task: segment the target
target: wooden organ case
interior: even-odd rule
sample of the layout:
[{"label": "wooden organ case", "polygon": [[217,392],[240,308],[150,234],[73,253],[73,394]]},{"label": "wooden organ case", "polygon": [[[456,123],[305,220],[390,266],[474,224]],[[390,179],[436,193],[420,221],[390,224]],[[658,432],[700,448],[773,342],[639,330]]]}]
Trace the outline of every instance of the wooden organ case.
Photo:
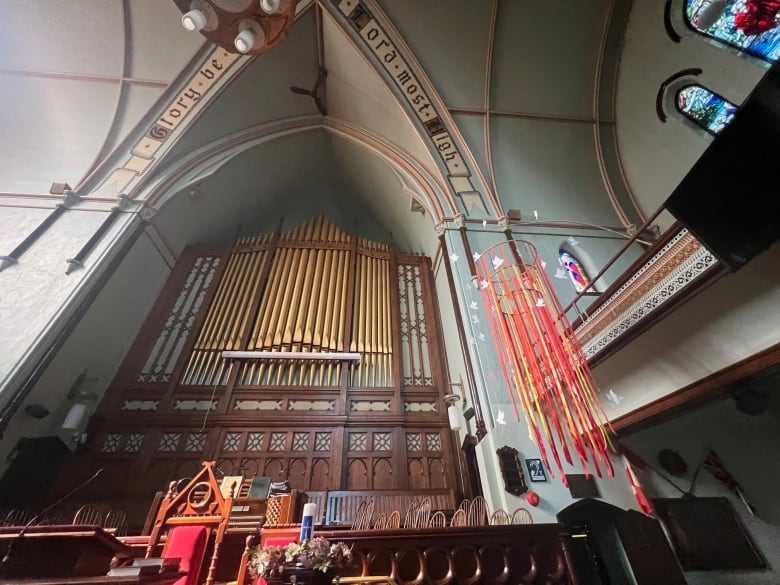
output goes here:
[{"label": "wooden organ case", "polygon": [[[194,477],[204,460],[214,460],[223,473],[286,479],[297,490],[456,489],[457,459],[442,397],[449,392],[429,258],[397,254],[393,247],[348,234],[322,216],[289,231],[238,239],[226,250],[190,248],[183,253],[91,422],[89,448],[67,470],[66,485],[99,466],[104,469],[102,481],[92,488],[96,498],[124,508],[135,525],[141,522],[157,489],[168,481]],[[223,350],[258,350],[314,352],[360,352],[360,362],[223,360]]]}]

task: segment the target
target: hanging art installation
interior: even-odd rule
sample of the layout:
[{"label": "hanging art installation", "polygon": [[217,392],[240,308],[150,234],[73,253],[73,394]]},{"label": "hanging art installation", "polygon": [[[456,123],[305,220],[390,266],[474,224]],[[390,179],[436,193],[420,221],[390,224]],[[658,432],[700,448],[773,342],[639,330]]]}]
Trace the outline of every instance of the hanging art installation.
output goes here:
[{"label": "hanging art installation", "polygon": [[512,241],[493,246],[476,259],[478,283],[487,309],[494,342],[499,354],[502,371],[509,388],[513,407],[518,420],[524,417],[532,440],[538,445],[543,463],[554,477],[551,458],[566,485],[563,460],[574,466],[573,449],[587,476],[591,466],[598,477],[615,475],[609,453],[612,448],[608,434],[609,424],[597,396],[597,390],[585,357],[568,320],[565,315],[534,247],[526,242]]}]

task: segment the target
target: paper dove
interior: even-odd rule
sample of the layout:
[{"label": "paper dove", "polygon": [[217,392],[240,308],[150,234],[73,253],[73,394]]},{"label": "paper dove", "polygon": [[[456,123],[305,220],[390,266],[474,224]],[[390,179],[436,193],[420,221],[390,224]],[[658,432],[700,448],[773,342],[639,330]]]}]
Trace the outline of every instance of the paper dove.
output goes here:
[{"label": "paper dove", "polygon": [[479,323],[479,319],[477,315],[472,315],[472,319],[471,317],[472,323],[477,324]]},{"label": "paper dove", "polygon": [[556,270],[556,274],[553,276],[556,278],[562,279],[566,279],[567,277],[566,272],[561,268],[557,268]]},{"label": "paper dove", "polygon": [[606,394],[606,398],[612,403],[616,406],[618,406],[623,399],[623,398],[615,393],[613,389],[610,389]]},{"label": "paper dove", "polygon": [[536,302],[536,307],[544,307],[545,305],[545,303],[543,299],[542,298],[538,298]]},{"label": "paper dove", "polygon": [[487,225],[487,220],[483,219],[482,225],[484,226],[482,227],[486,227]]},{"label": "paper dove", "polygon": [[541,265],[542,269],[545,269],[546,267],[546,262],[542,260],[540,260]]},{"label": "paper dove", "polygon": [[504,412],[501,410],[499,410],[496,419],[497,424],[504,425],[506,424]]},{"label": "paper dove", "polygon": [[473,259],[474,261],[478,261],[482,255],[476,252],[473,255]]},{"label": "paper dove", "polygon": [[454,253],[452,253],[449,258],[450,258],[451,263],[455,263],[459,258],[459,256]]},{"label": "paper dove", "polygon": [[489,284],[487,280],[481,280],[480,283],[480,288],[484,289],[488,288]]},{"label": "paper dove", "polygon": [[492,264],[494,269],[498,269],[504,262],[504,259],[494,256],[492,260]]},{"label": "paper dove", "polygon": [[538,212],[537,210],[533,210],[533,213],[535,220],[538,220]]},{"label": "paper dove", "polygon": [[469,306],[469,308],[473,310],[477,310],[478,308],[478,304],[476,301],[472,301]]},{"label": "paper dove", "polygon": [[481,341],[485,341],[486,337],[484,333],[480,333],[478,336],[478,339]]}]

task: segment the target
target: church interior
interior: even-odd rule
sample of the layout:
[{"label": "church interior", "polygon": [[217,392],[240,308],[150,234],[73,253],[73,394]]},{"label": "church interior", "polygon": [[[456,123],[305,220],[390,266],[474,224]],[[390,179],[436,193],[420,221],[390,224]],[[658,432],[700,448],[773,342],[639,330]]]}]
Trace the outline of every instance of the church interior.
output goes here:
[{"label": "church interior", "polygon": [[[780,0],[484,0],[28,0],[4,3],[0,36],[0,583],[324,584],[337,575],[343,584],[765,585],[780,583],[780,468],[770,462],[780,442],[780,220],[780,64]],[[314,537],[348,545],[329,549],[328,572],[313,574],[304,553],[277,575],[266,555]]]}]

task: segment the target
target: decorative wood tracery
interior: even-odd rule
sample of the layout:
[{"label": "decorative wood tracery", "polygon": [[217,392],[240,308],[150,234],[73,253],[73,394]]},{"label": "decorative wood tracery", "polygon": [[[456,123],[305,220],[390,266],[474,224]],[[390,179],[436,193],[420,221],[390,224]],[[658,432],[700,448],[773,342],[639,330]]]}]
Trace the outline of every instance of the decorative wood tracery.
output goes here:
[{"label": "decorative wood tracery", "polygon": [[[226,250],[188,249],[182,256],[93,419],[88,452],[65,472],[64,484],[90,467],[115,468],[118,478],[134,470],[158,485],[193,473],[199,460],[214,460],[222,472],[287,478],[293,488],[305,490],[456,488],[457,461],[443,403],[447,388],[430,260],[424,256],[400,255],[390,246],[348,234],[322,216],[289,231],[239,239]],[[345,367],[340,362],[223,360],[223,350],[359,351],[363,359]],[[145,509],[152,493],[141,478],[110,487],[117,506],[133,511]]]}]

